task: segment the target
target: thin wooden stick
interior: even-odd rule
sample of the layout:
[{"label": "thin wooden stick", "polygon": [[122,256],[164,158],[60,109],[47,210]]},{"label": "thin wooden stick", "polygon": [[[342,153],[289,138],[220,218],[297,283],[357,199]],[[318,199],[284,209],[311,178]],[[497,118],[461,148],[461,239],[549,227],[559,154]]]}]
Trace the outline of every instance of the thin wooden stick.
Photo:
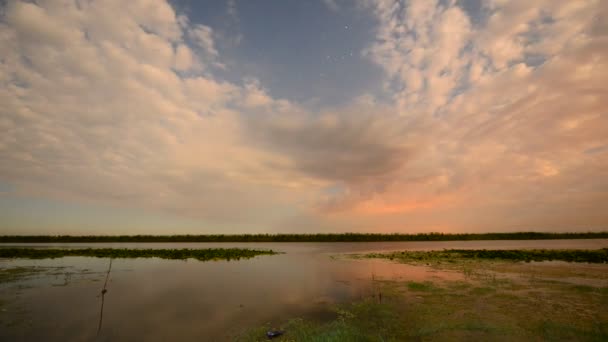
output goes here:
[{"label": "thin wooden stick", "polygon": [[99,335],[102,326],[103,316],[104,303],[105,295],[107,291],[107,284],[112,265],[112,261],[113,259],[111,257],[108,270],[106,276],[103,288],[101,292],[101,306],[99,322],[98,326],[97,335]]}]

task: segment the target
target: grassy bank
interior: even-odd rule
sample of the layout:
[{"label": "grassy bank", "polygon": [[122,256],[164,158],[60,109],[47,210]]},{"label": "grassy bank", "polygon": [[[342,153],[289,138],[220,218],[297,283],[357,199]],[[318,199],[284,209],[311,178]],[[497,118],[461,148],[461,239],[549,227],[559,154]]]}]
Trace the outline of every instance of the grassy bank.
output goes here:
[{"label": "grassy bank", "polygon": [[406,262],[455,262],[469,259],[476,260],[497,260],[520,261],[528,262],[533,261],[550,261],[554,260],[558,261],[575,262],[600,263],[608,263],[608,248],[594,250],[583,250],[567,249],[563,250],[551,249],[517,250],[468,250],[450,249],[439,251],[407,251],[387,253],[372,253],[363,255],[358,257],[375,258],[381,258]]},{"label": "grassy bank", "polygon": [[371,253],[362,256],[368,258],[382,258],[407,262],[422,262],[433,261],[454,262],[465,259],[494,260],[523,261],[527,262],[534,261],[550,261],[554,260],[558,261],[575,262],[600,263],[608,263],[608,248],[594,250],[576,250],[572,249],[562,250],[546,249],[524,250],[465,250],[451,249],[439,251],[407,251],[388,253]]},{"label": "grassy bank", "polygon": [[239,335],[238,341],[263,341],[265,332],[272,329],[281,329],[286,332],[278,341],[470,341],[538,341],[542,340],[561,341],[608,341],[608,335],[608,275],[605,264],[532,264],[502,260],[500,264],[509,264],[508,271],[495,272],[493,264],[478,258],[457,258],[437,269],[437,275],[443,270],[448,271],[474,269],[476,272],[462,272],[462,279],[431,277],[424,281],[407,279],[375,279],[369,293],[362,299],[333,306],[334,318],[322,320],[296,318],[273,322]]},{"label": "grassy bank", "polygon": [[[321,322],[296,318],[287,321],[280,325],[280,329],[286,334],[275,341],[322,341],[326,342],[335,341],[399,341],[406,340],[407,336],[404,322],[400,321],[399,311],[394,301],[380,303],[372,299],[368,299],[358,302],[332,307],[336,318],[327,322]],[[277,329],[268,324],[252,330],[236,338],[237,341],[266,341],[265,335],[267,331]]]},{"label": "grassy bank", "polygon": [[0,248],[0,258],[44,259],[49,259],[73,256],[105,258],[155,258],[185,260],[186,259],[195,259],[200,261],[217,260],[231,260],[248,259],[260,255],[272,255],[277,253],[271,250],[261,250],[230,248],[226,249],[222,248],[212,249],[120,249],[106,248],[94,249],[90,248],[82,249],[45,249],[23,248]]},{"label": "grassy bank", "polygon": [[459,241],[482,240],[535,240],[558,239],[608,239],[608,232],[564,233],[518,232],[512,233],[450,234],[436,233],[414,234],[359,234],[355,233],[335,234],[253,234],[231,235],[131,235],[103,236],[82,236],[62,235],[52,236],[48,235],[32,236],[0,236],[0,243],[44,243],[67,242],[93,243],[102,242],[369,242],[392,241]]},{"label": "grassy bank", "polygon": [[[596,341],[608,341],[608,313],[604,306],[608,303],[608,289],[588,286],[575,286],[564,283],[542,283],[538,278],[533,282],[516,282],[503,279],[498,281],[460,281],[438,282],[390,281],[378,282],[378,291],[382,291],[382,301],[377,296],[350,303],[339,305],[334,308],[336,315],[335,319],[323,322],[295,318],[276,325],[286,333],[279,341],[446,341],[511,341],[515,340]],[[268,324],[241,335],[237,340],[244,341],[264,341],[265,332],[276,327]]]}]

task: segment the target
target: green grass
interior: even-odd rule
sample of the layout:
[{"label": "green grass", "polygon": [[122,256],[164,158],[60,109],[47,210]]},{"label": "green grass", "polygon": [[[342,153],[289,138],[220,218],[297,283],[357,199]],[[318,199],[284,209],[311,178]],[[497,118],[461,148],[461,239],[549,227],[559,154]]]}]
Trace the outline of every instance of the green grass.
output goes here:
[{"label": "green grass", "polygon": [[581,293],[585,293],[598,292],[605,291],[605,288],[599,288],[587,285],[572,285],[571,288],[572,291],[575,291]]},{"label": "green grass", "polygon": [[105,258],[117,258],[121,259],[130,258],[156,258],[181,260],[190,259],[195,259],[200,261],[219,260],[231,260],[248,259],[260,255],[272,255],[278,253],[271,250],[260,250],[233,248],[193,249],[123,249],[105,248],[95,249],[91,248],[81,249],[47,249],[25,248],[0,248],[0,258],[35,259],[50,259],[74,256]]},{"label": "green grass", "polygon": [[[365,296],[363,300],[339,305],[336,310],[338,318],[322,322],[298,319],[288,320],[276,326],[266,325],[250,331],[238,339],[244,341],[263,341],[267,330],[275,327],[287,331],[278,341],[402,341],[406,340],[443,341],[489,341],[538,340],[561,341],[569,340],[586,341],[608,341],[608,287],[595,285],[598,279],[606,279],[603,265],[590,266],[579,264],[557,265],[540,265],[515,262],[510,260],[600,260],[605,250],[594,251],[590,254],[579,251],[524,251],[501,253],[467,251],[460,256],[460,250],[435,252],[413,252],[381,254],[399,259],[406,254],[406,261],[416,260],[417,264],[440,265],[439,269],[469,271],[470,275],[462,280],[446,280],[432,279],[425,281],[403,280],[374,280],[373,293],[382,293],[381,302],[378,296]],[[509,265],[510,275],[498,274],[492,271],[498,265]],[[577,282],[573,282],[570,273],[578,269]],[[499,255],[504,262],[485,262],[488,258],[493,261]],[[556,272],[555,267],[561,267],[569,271],[564,273]],[[445,258],[450,258],[451,262],[446,262]]]},{"label": "green grass", "polygon": [[[342,341],[403,341],[406,337],[403,321],[400,318],[394,302],[390,303],[380,303],[370,299],[339,306],[334,308],[338,317],[328,322],[315,322],[298,318],[287,321],[280,328],[286,332],[283,336],[275,341],[321,341],[325,342]],[[268,324],[250,331],[235,339],[239,341],[266,341],[265,332],[275,327]]]},{"label": "green grass", "polygon": [[567,341],[565,340],[576,341],[580,340],[587,341],[608,341],[608,323],[604,322],[596,323],[589,329],[585,329],[580,327],[575,324],[563,323],[557,323],[549,321],[544,321],[539,325],[540,334],[545,340],[552,341]]},{"label": "green grass", "polygon": [[424,282],[420,282],[411,281],[407,282],[407,288],[412,291],[421,291],[426,292],[437,291],[438,289],[439,288],[435,287],[433,283],[429,281]]},{"label": "green grass", "polygon": [[48,235],[28,236],[8,235],[0,236],[0,243],[43,243],[66,242],[94,243],[99,242],[363,242],[386,241],[455,241],[478,240],[533,240],[556,239],[608,239],[608,231],[606,232],[564,233],[553,233],[531,232],[459,234],[428,233],[414,234],[368,234],[354,233],[332,234],[251,234],[229,235],[218,234],[212,235],[149,235],[83,236],[62,235],[52,236]]},{"label": "green grass", "polygon": [[384,287],[397,285],[408,290],[404,292],[391,291],[391,295],[383,296],[382,302],[370,299],[340,305],[335,308],[337,318],[323,322],[299,319],[292,319],[276,326],[268,324],[249,331],[236,339],[240,341],[265,341],[265,332],[273,328],[284,330],[286,334],[275,341],[402,341],[417,340],[434,341],[455,340],[462,341],[475,340],[480,341],[551,340],[608,341],[608,313],[603,306],[608,293],[596,289],[590,292],[586,290],[582,291],[567,284],[550,284],[548,288],[539,289],[532,283],[524,284],[520,291],[505,290],[486,281],[472,283],[459,281],[423,282],[405,281],[401,282],[376,282],[377,290],[389,294]]},{"label": "green grass", "polygon": [[603,263],[608,263],[608,248],[594,250],[558,249],[513,250],[467,250],[451,249],[439,251],[408,251],[388,253],[372,253],[362,256],[369,258],[383,258],[408,262],[428,262],[439,263],[444,262],[453,263],[464,260],[497,260],[520,261],[530,262],[531,261],[549,261],[554,260],[572,262]]},{"label": "green grass", "polygon": [[497,290],[496,288],[490,287],[476,287],[472,289],[471,289],[470,293],[473,295],[480,296],[484,295],[491,294],[495,293]]}]

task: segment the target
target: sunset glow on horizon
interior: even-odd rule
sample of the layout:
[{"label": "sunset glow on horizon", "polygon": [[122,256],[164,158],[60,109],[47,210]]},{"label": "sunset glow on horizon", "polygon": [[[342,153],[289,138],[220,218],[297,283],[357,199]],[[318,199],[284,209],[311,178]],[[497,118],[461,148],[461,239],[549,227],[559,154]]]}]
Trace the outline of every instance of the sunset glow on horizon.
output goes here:
[{"label": "sunset glow on horizon", "polygon": [[141,0],[127,1],[9,0],[0,6],[0,234],[142,234],[323,233],[356,232],[382,233],[536,231],[608,231],[608,1],[536,0],[389,0],[245,1]]}]

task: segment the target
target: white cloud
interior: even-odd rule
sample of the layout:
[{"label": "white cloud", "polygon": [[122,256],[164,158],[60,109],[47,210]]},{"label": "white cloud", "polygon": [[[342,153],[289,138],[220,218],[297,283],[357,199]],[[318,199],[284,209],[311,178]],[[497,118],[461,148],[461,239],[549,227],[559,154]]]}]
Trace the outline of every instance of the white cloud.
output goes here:
[{"label": "white cloud", "polygon": [[[30,194],[159,209],[196,217],[227,217],[235,221],[261,216],[268,219],[278,214],[260,208],[279,206],[275,201],[291,188],[267,165],[281,162],[279,158],[243,145],[240,140],[239,114],[230,108],[240,106],[243,99],[261,97],[259,90],[219,81],[203,74],[180,77],[172,69],[196,71],[196,62],[204,69],[216,61],[218,53],[213,47],[210,30],[199,25],[182,29],[173,10],[163,1],[130,3],[125,8],[122,2],[94,2],[78,7],[73,3],[47,1],[40,4],[16,2],[8,3],[0,30],[2,46],[0,72],[0,98],[3,104],[0,110],[2,133],[0,139],[0,179],[17,185],[17,191]],[[193,31],[206,53],[196,54],[183,42],[184,33]],[[239,207],[239,216],[234,216],[234,207]],[[266,202],[256,201],[262,195]],[[274,101],[266,95],[265,102]]]},{"label": "white cloud", "polygon": [[[367,56],[384,69],[394,101],[402,114],[409,117],[434,117],[433,132],[427,132],[434,144],[404,169],[402,175],[420,173],[420,177],[413,183],[397,176],[386,193],[369,202],[366,209],[375,201],[389,207],[405,202],[403,208],[422,199],[450,198],[439,207],[463,210],[461,214],[444,210],[444,219],[440,225],[459,225],[469,229],[500,226],[511,229],[546,227],[553,229],[571,229],[585,225],[599,227],[607,222],[607,215],[598,215],[602,202],[608,199],[607,177],[598,167],[608,165],[608,157],[604,154],[590,156],[584,152],[594,146],[605,146],[608,138],[600,131],[608,131],[608,121],[601,108],[605,105],[603,85],[608,79],[606,34],[591,17],[601,18],[607,7],[599,1],[580,2],[564,1],[485,1],[484,6],[490,11],[487,18],[472,18],[452,1],[448,6],[432,1],[368,1],[378,20],[377,39],[367,51]],[[425,215],[408,213],[385,222],[393,225],[400,220],[421,216],[413,222],[424,222]],[[469,214],[475,206],[484,207],[491,219],[484,221],[480,215]],[[533,202],[537,211],[517,217],[517,212],[527,212]],[[530,62],[534,56],[539,62]]]},{"label": "white cloud", "polygon": [[256,227],[279,227],[281,223],[302,227],[329,227],[336,230],[471,230],[598,227],[608,222],[603,205],[608,199],[606,133],[607,29],[603,21],[589,18],[606,16],[606,5],[600,1],[485,1],[488,17],[473,18],[453,1],[366,1],[378,21],[377,36],[364,53],[385,72],[390,104],[365,94],[342,108],[325,108],[314,114],[296,103],[277,98],[259,81],[248,77],[241,85],[219,80],[209,71],[223,64],[211,27],[192,23],[164,1],[95,1],[80,3],[47,0],[36,2],[11,1],[5,6],[0,24],[0,181],[11,183],[17,193],[67,200],[100,202],[118,206],[132,206],[224,222],[245,222]]},{"label": "white cloud", "polygon": [[413,111],[435,111],[448,102],[451,91],[460,83],[464,76],[463,70],[468,61],[460,56],[469,39],[471,32],[469,19],[459,7],[453,6],[446,8],[435,1],[415,0],[407,3],[392,1],[381,1],[371,4],[380,23],[377,34],[377,41],[365,52],[371,60],[383,67],[388,77],[388,81],[395,93],[395,98],[402,110]]},{"label": "white cloud", "polygon": [[213,32],[211,28],[207,26],[203,25],[197,24],[189,32],[195,43],[205,51],[205,52],[214,57],[217,57],[219,54],[214,45]]}]

